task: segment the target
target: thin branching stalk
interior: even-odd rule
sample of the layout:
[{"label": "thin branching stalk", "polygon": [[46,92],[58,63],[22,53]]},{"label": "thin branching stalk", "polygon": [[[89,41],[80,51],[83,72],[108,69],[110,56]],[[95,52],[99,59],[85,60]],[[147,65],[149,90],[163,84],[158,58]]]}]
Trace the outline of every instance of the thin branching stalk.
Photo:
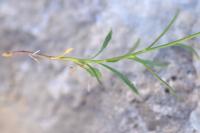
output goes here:
[{"label": "thin branching stalk", "polygon": [[94,65],[98,65],[110,71],[114,74],[128,86],[135,94],[139,95],[139,92],[136,86],[129,80],[127,76],[122,73],[114,68],[108,65],[108,64],[118,62],[124,60],[128,60],[135,61],[141,64],[157,79],[166,86],[171,94],[176,95],[175,93],[175,89],[171,86],[165,81],[157,74],[150,68],[156,66],[161,67],[164,65],[161,63],[145,59],[142,59],[138,57],[139,55],[154,51],[165,48],[175,46],[179,46],[184,48],[195,54],[198,58],[199,57],[198,53],[190,46],[182,44],[187,41],[200,36],[200,32],[195,33],[184,37],[180,39],[168,43],[157,45],[156,45],[159,41],[167,32],[173,24],[177,18],[177,17],[179,13],[178,11],[173,18],[161,34],[149,45],[145,48],[141,50],[137,51],[136,50],[140,43],[140,39],[138,39],[130,50],[125,54],[114,57],[107,58],[103,59],[96,59],[96,57],[102,53],[107,47],[112,37],[112,30],[108,33],[101,47],[98,52],[89,58],[79,58],[67,55],[74,49],[70,48],[66,50],[65,50],[63,54],[55,56],[45,55],[47,54],[41,54],[40,51],[33,52],[29,51],[10,51],[2,53],[3,58],[4,57],[11,57],[19,55],[25,55],[30,57],[36,61],[38,62],[39,59],[42,58],[50,60],[56,60],[69,61],[74,63],[80,67],[86,70],[91,76],[96,78],[99,83],[102,84],[101,80],[100,80],[102,75],[99,69],[95,67],[94,66]]}]

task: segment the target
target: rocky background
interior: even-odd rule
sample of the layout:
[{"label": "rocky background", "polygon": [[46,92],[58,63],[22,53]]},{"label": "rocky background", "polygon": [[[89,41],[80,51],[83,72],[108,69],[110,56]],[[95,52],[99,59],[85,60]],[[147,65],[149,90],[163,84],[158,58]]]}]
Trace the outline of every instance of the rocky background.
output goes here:
[{"label": "rocky background", "polygon": [[[167,92],[164,86],[159,83],[144,67],[133,62],[124,61],[113,65],[119,70],[126,74],[137,86],[141,94],[141,98],[136,96],[120,81],[115,76],[102,68],[103,76],[102,80],[105,87],[104,89],[92,78],[84,71],[67,62],[52,62],[41,60],[39,64],[27,57],[18,57],[10,59],[0,58],[0,132],[3,133],[200,133],[200,62],[189,52],[179,47],[173,47],[146,54],[141,56],[148,59],[158,59],[170,64],[165,68],[155,68],[156,72],[171,85],[175,88],[180,99],[178,100]],[[75,48],[71,55],[78,57],[89,57],[97,51],[109,30],[113,28],[113,38],[108,48],[100,58],[115,56],[127,52],[128,50],[138,38],[142,39],[139,49],[143,48],[149,44],[155,39],[168,23],[174,15],[177,9],[181,10],[180,16],[170,31],[165,37],[161,39],[160,43],[168,42],[185,36],[192,33],[200,31],[200,0],[80,0],[0,0],[0,52],[11,50],[26,50],[35,51],[39,50],[43,53],[54,55],[62,53],[67,48]],[[200,39],[194,39],[186,43],[192,45],[200,54]]]}]

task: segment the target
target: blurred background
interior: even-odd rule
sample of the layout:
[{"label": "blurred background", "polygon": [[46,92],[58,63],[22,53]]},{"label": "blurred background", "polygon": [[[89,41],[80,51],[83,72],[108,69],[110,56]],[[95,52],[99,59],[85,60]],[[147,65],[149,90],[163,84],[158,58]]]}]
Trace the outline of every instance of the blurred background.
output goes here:
[{"label": "blurred background", "polygon": [[[92,78],[87,73],[68,62],[52,62],[45,60],[41,60],[37,63],[28,57],[17,57],[10,59],[6,59],[0,56],[0,132],[3,133],[196,133],[200,132],[200,85],[199,81],[200,71],[200,62],[189,52],[179,47],[172,47],[142,55],[143,58],[160,60],[169,64],[166,68],[153,68],[162,78],[175,88],[180,99],[178,100],[167,92],[165,87],[158,81],[142,66],[134,62],[126,61],[119,62],[111,65],[125,74],[139,89],[141,97],[136,96],[120,81],[115,76],[101,68],[103,75],[102,80],[105,87],[104,89]],[[78,57],[89,57],[97,51],[110,29],[113,29],[113,37],[109,46],[99,58],[115,56],[126,53],[137,39],[141,37],[141,46],[137,49],[141,49],[149,45],[162,31],[174,15],[178,8],[181,10],[180,14],[176,22],[168,33],[160,40],[160,44],[175,40],[190,34],[200,31],[200,4],[199,0],[90,0],[0,0],[0,53],[9,50],[24,50],[35,51],[40,50],[40,52],[52,55],[58,55],[68,48],[74,48],[74,50],[70,55]],[[200,38],[191,40],[186,43],[194,47],[200,54]]]}]

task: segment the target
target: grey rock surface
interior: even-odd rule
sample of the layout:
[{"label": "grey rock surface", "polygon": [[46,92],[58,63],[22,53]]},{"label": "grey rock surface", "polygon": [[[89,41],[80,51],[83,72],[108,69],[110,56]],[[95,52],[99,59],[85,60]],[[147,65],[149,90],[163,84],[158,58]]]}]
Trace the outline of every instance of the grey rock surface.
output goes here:
[{"label": "grey rock surface", "polygon": [[[145,68],[138,64],[126,61],[120,62],[113,65],[127,75],[138,87],[141,94],[141,98],[136,96],[122,83],[106,70],[101,69],[104,74],[102,80],[105,86],[105,90],[92,78],[84,71],[67,62],[50,62],[42,59],[39,64],[27,57],[17,57],[10,59],[0,58],[0,133],[54,133],[199,133],[199,121],[200,89],[200,62],[189,52],[179,47],[172,47],[143,55],[144,58],[161,60],[169,64],[166,68],[155,68],[154,70],[165,80],[175,88],[180,99],[178,100],[167,92],[164,86],[157,81]],[[75,48],[71,55],[79,57],[90,57],[97,49],[110,29],[113,28],[113,38],[108,48],[99,58],[114,56],[125,53],[139,37],[143,40],[139,49],[143,48],[152,42],[162,31],[173,16],[177,9],[181,11],[180,16],[173,27],[166,36],[161,39],[160,43],[168,42],[185,36],[192,33],[200,31],[200,2],[197,0],[183,0],[179,1],[171,0],[129,0],[125,1],[119,0],[20,0],[0,0],[0,53],[9,50],[23,50],[38,51],[54,55],[62,53],[67,48]],[[200,53],[200,39],[194,39],[186,43],[191,45]]]},{"label": "grey rock surface", "polygon": [[199,132],[200,130],[200,108],[198,107],[194,110],[193,110],[190,116],[190,122],[192,127]]}]

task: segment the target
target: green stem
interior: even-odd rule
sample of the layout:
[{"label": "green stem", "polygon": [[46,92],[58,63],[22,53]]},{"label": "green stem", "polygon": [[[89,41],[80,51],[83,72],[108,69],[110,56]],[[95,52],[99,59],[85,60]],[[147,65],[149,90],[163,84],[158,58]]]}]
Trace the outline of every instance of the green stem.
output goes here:
[{"label": "green stem", "polygon": [[110,58],[106,59],[99,60],[91,59],[85,59],[73,57],[61,57],[57,59],[60,60],[66,60],[71,61],[76,63],[80,62],[84,64],[84,63],[88,64],[86,63],[99,63],[112,62],[116,62],[123,59],[133,58],[138,55],[152,51],[153,51],[164,48],[173,46],[178,45],[179,45],[179,44],[196,37],[199,36],[200,36],[200,32],[193,34],[178,40],[168,43],[154,47],[148,48],[146,48],[142,50],[138,51],[134,53],[130,53],[120,56]]}]

